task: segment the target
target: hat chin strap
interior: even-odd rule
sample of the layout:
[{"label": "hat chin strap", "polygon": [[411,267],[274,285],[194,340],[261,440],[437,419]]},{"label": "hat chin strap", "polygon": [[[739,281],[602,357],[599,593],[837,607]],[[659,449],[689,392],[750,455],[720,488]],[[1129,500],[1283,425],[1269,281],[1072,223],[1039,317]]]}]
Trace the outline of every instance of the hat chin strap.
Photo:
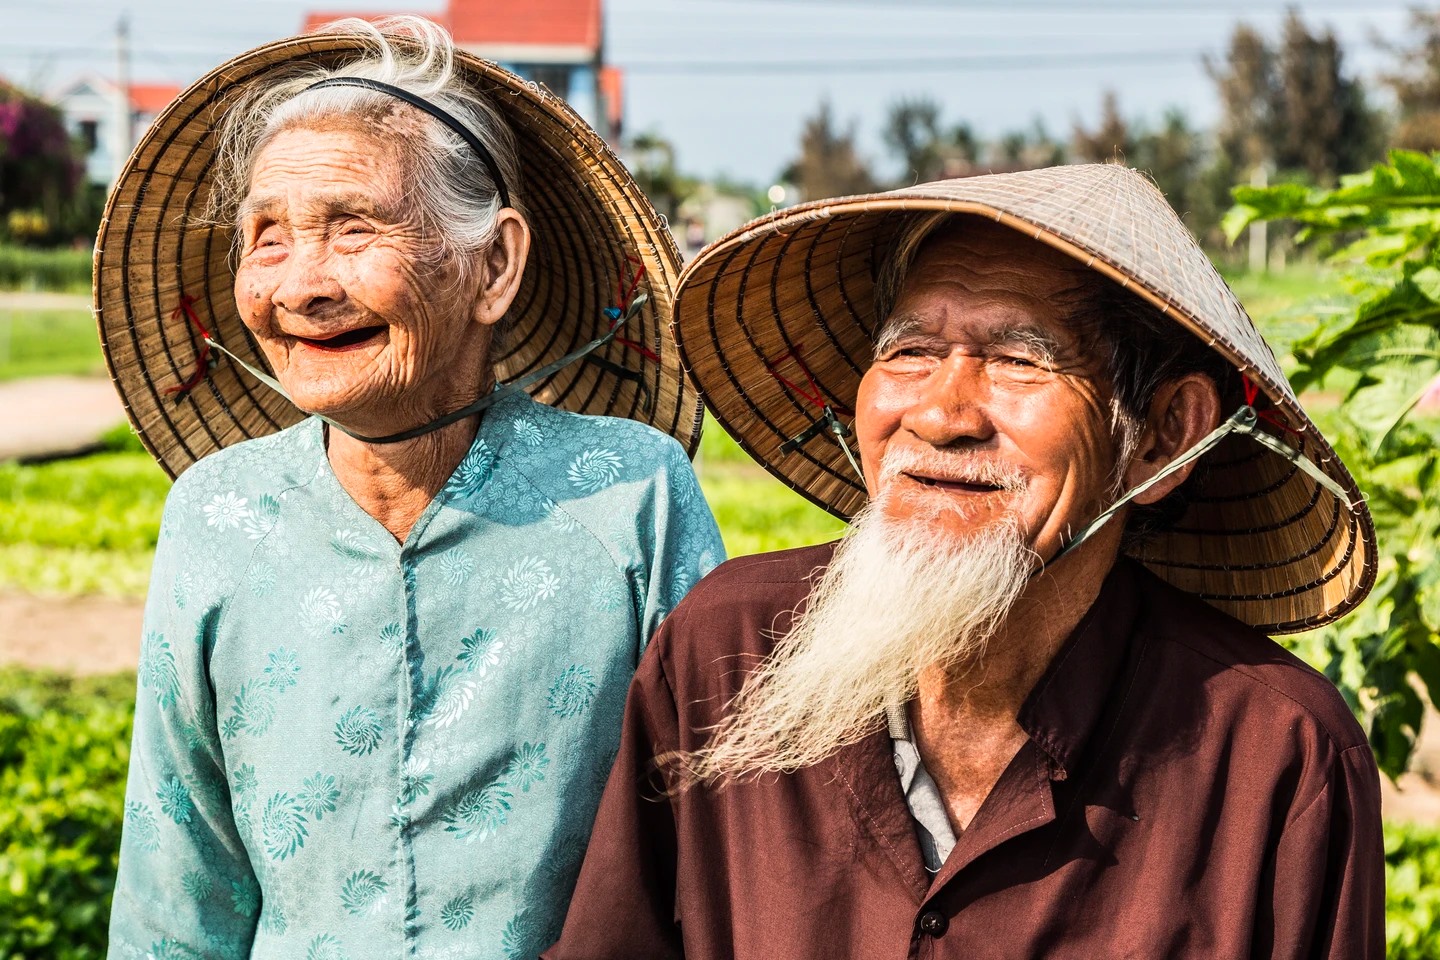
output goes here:
[{"label": "hat chin strap", "polygon": [[[374,437],[363,435],[324,415],[314,414],[321,420],[360,442],[379,445],[401,442],[427,434],[479,413],[491,406],[554,374],[563,368],[579,360],[613,340],[622,328],[648,300],[648,294],[641,290],[632,298],[624,311],[612,306],[603,311],[613,322],[605,334],[576,350],[524,376],[497,387],[468,405],[422,425],[389,435]],[[276,379],[236,355],[207,333],[203,337],[205,343],[222,353],[264,385],[294,404],[292,396]]]},{"label": "hat chin strap", "polygon": [[1232,433],[1247,436],[1291,462],[1331,493],[1351,511],[1355,507],[1341,486],[1298,450],[1289,446],[1259,428],[1260,416],[1252,405],[1244,404],[1223,423],[1186,452],[1168,464],[1149,479],[1127,492],[1065,543],[1053,557],[1036,571],[1036,575],[1079,547],[1102,528],[1114,515],[1144,492],[1200,457]]}]

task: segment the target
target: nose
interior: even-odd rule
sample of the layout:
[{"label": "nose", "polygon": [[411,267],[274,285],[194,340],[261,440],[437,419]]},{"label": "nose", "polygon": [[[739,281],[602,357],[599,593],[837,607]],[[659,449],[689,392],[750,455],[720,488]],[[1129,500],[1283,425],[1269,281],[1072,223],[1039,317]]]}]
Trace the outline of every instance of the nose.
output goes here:
[{"label": "nose", "polygon": [[271,297],[272,303],[291,314],[308,316],[316,314],[328,306],[343,301],[345,297],[344,289],[335,276],[328,253],[316,244],[296,244],[284,261],[284,274]]},{"label": "nose", "polygon": [[920,439],[935,447],[980,444],[994,437],[995,427],[986,410],[989,385],[984,373],[984,360],[957,352],[946,357],[925,380],[901,419],[902,427]]}]

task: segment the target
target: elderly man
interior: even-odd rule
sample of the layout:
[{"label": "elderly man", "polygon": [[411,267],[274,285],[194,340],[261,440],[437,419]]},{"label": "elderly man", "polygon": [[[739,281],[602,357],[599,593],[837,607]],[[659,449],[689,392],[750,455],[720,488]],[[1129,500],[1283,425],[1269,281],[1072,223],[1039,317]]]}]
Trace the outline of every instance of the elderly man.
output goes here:
[{"label": "elderly man", "polygon": [[[840,543],[732,561],[705,578],[659,630],[632,685],[620,751],[555,958],[720,958],[1382,957],[1383,877],[1377,770],[1361,730],[1328,682],[1264,635],[1328,623],[1361,601],[1374,576],[1373,530],[1353,481],[1295,400],[1264,341],[1157,191],[1135,172],[1107,164],[976,178],[782,211],[716,244],[687,269],[676,309],[681,347],[716,416],[778,477],[853,523]],[[857,443],[864,487],[846,474]]]}]

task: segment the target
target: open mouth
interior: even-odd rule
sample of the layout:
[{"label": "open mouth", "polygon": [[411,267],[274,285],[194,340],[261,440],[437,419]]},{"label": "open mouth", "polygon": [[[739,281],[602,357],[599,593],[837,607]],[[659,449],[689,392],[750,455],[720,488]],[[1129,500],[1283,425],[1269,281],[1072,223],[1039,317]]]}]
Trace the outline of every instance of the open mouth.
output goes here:
[{"label": "open mouth", "polygon": [[923,485],[935,488],[959,493],[978,494],[985,494],[1001,492],[1005,489],[997,484],[974,481],[940,478],[911,474],[906,474],[909,478]]},{"label": "open mouth", "polygon": [[316,338],[297,336],[297,340],[312,348],[337,352],[364,346],[382,335],[387,328],[383,325],[358,328],[338,333],[328,337]]}]

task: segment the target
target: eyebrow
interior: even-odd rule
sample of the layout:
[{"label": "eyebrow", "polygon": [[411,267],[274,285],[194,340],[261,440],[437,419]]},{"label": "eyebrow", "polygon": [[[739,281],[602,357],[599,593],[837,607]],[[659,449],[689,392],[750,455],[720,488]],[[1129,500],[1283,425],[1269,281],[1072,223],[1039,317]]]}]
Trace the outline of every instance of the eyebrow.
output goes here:
[{"label": "eyebrow", "polygon": [[[1053,334],[1039,325],[1025,322],[1012,322],[1000,325],[984,338],[983,345],[987,347],[1014,346],[1024,346],[1049,362],[1065,352],[1065,345]],[[897,315],[887,320],[876,340],[874,351],[876,357],[881,356],[897,343],[917,333],[925,335],[925,324],[922,318],[916,315]]]},{"label": "eyebrow", "polygon": [[[326,217],[332,217],[338,214],[359,214],[393,222],[397,218],[390,205],[383,202],[373,194],[356,191],[325,195],[320,202],[321,213]],[[237,223],[253,216],[273,213],[284,206],[284,199],[278,194],[251,194],[241,201],[236,213]]]}]

